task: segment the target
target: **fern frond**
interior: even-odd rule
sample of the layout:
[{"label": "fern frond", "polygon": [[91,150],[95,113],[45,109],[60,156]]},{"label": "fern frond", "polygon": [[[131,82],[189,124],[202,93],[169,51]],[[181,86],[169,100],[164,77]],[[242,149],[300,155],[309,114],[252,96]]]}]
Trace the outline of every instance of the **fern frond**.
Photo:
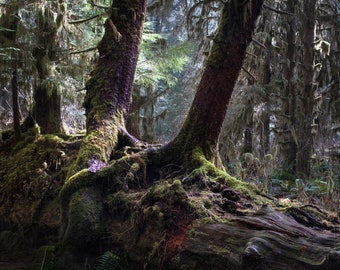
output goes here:
[{"label": "fern frond", "polygon": [[98,258],[94,269],[97,270],[116,270],[120,269],[119,261],[120,261],[119,257],[115,254],[110,251],[106,251],[105,253]]}]

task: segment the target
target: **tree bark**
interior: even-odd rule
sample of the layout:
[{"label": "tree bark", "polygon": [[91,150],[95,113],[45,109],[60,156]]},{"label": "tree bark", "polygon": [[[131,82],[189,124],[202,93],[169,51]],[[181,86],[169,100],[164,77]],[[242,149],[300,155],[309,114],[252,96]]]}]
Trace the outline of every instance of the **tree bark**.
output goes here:
[{"label": "tree bark", "polygon": [[263,0],[257,0],[255,1],[246,1],[241,4],[237,1],[229,1],[223,8],[219,25],[208,59],[193,102],[185,122],[177,137],[171,142],[169,146],[178,149],[178,153],[189,153],[196,148],[201,148],[204,155],[208,160],[213,160],[216,156],[217,143],[226,111],[236,80],[241,69],[247,46],[251,40],[251,36],[255,26],[255,22],[260,12]]},{"label": "tree bark", "polygon": [[298,120],[299,124],[297,144],[296,165],[296,171],[299,177],[309,176],[310,172],[310,159],[313,141],[311,130],[314,97],[313,86],[313,68],[314,52],[313,54],[314,46],[314,31],[316,20],[316,0],[306,0],[304,3],[304,14],[302,44],[303,42],[303,61],[302,65],[303,83],[299,103]]}]

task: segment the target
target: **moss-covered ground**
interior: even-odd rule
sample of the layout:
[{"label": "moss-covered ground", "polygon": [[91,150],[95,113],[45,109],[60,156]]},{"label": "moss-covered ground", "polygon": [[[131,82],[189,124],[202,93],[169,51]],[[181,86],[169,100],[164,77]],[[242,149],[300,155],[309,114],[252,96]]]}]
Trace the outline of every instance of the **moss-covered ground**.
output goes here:
[{"label": "moss-covered ground", "polygon": [[[262,193],[254,186],[232,177],[205,158],[199,148],[190,153],[190,168],[176,162],[162,163],[161,149],[149,150],[121,148],[99,169],[93,171],[85,168],[67,177],[69,171],[79,157],[79,149],[82,141],[80,136],[73,137],[50,135],[39,135],[27,131],[20,142],[14,143],[8,135],[2,137],[0,155],[0,269],[67,269],[100,269],[101,265],[112,263],[125,269],[198,269],[210,263],[217,265],[230,264],[232,269],[247,269],[240,266],[243,256],[250,256],[243,245],[258,248],[260,252],[266,252],[266,245],[272,245],[282,250],[289,249],[281,236],[276,239],[271,232],[290,235],[302,233],[303,226],[312,227],[339,233],[338,219],[316,207],[303,205],[287,200],[276,200]],[[293,216],[299,223],[291,233],[288,228],[296,221],[289,219],[289,215]],[[292,250],[286,255],[292,260],[297,260]],[[250,240],[246,237],[258,234],[259,240]],[[308,255],[304,254],[311,263],[316,263]],[[206,235],[216,228],[215,235]],[[226,244],[223,237],[227,237],[231,240]]]}]

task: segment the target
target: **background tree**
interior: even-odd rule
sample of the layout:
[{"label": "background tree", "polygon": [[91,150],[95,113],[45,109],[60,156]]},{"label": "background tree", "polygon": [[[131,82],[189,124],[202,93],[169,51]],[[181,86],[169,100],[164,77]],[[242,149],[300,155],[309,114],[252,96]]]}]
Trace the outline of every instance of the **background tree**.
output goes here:
[{"label": "background tree", "polygon": [[[304,98],[299,90],[303,87],[303,47],[302,38],[305,31],[303,4],[292,1],[282,2],[265,1],[265,11],[261,17],[253,37],[259,43],[248,48],[243,72],[240,74],[227,116],[230,120],[226,123],[221,139],[222,156],[226,158],[226,165],[235,172],[235,163],[242,161],[242,131],[246,129],[245,123],[253,122],[252,140],[258,146],[264,146],[266,141],[269,145],[266,153],[273,156],[275,169],[277,173],[271,177],[283,181],[293,181],[305,174],[305,179],[315,178],[315,173],[321,164],[334,164],[334,159],[324,152],[320,156],[320,148],[315,145],[322,137],[329,142],[331,141],[326,133],[320,134],[319,109],[321,103],[327,106],[326,98],[321,102],[322,97],[319,92],[327,85],[330,92],[335,87],[337,78],[330,84],[325,82],[321,84],[317,81],[322,77],[323,72],[329,72],[332,68],[327,59],[335,59],[336,51],[331,49],[328,57],[328,41],[333,40],[336,45],[338,40],[330,36],[328,31],[334,27],[316,23],[316,35],[313,46],[314,62],[314,67],[309,75],[313,82],[312,98]],[[303,173],[297,174],[297,148],[299,139],[299,146],[306,148],[308,140],[304,139],[307,135],[302,137],[300,125],[301,121],[306,121],[305,112],[301,114],[300,109],[307,107],[302,103],[310,99],[313,109],[309,114],[312,119],[309,125],[311,129],[308,138],[312,140],[314,147],[311,151],[309,161],[314,167],[309,174]],[[323,17],[324,9],[334,7],[332,1],[319,2],[315,9],[317,16]],[[246,105],[247,97],[254,94],[255,102],[252,110]],[[252,154],[261,162],[263,156],[258,149],[253,149]],[[255,78],[256,92],[253,87],[251,93],[247,93],[250,81]],[[269,74],[267,70],[271,71],[266,84],[261,83],[263,74]],[[268,130],[265,140],[261,132],[265,127],[265,121]],[[266,121],[262,118],[262,112],[267,114]],[[268,107],[261,101],[267,99]],[[317,29],[328,29],[325,33]],[[256,178],[261,179],[260,172]],[[270,59],[269,65],[264,63]],[[336,7],[333,11],[328,10],[334,14]],[[332,133],[331,128],[326,129]],[[266,108],[266,112],[262,109]]]},{"label": "background tree", "polygon": [[62,133],[61,108],[61,93],[58,84],[54,78],[55,61],[59,60],[57,54],[60,49],[59,44],[60,37],[66,11],[66,4],[63,0],[59,0],[43,6],[37,6],[36,15],[37,28],[39,29],[36,39],[36,45],[33,49],[32,54],[36,62],[37,78],[35,84],[34,93],[33,116],[40,127],[42,133]]}]

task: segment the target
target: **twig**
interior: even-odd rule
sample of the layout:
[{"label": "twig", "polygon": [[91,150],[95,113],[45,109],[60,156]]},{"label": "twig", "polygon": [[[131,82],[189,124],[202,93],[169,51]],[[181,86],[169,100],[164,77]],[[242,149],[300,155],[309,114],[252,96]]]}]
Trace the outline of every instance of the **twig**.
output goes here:
[{"label": "twig", "polygon": [[87,52],[92,51],[97,49],[97,46],[89,48],[79,51],[75,51],[69,53],[71,54],[78,54]]},{"label": "twig", "polygon": [[279,14],[287,15],[291,16],[295,16],[295,14],[285,11],[284,11],[277,9],[271,7],[265,4],[263,4],[263,7],[267,9],[275,12]]},{"label": "twig", "polygon": [[251,56],[255,58],[259,57],[258,56],[252,53],[248,52],[246,52],[246,54]]},{"label": "twig", "polygon": [[264,44],[253,38],[252,37],[252,41],[257,45],[263,48],[263,49],[267,49],[267,48]]},{"label": "twig", "polygon": [[242,70],[246,72],[250,77],[256,81],[257,81],[257,78],[249,71],[244,67],[242,65]]}]

